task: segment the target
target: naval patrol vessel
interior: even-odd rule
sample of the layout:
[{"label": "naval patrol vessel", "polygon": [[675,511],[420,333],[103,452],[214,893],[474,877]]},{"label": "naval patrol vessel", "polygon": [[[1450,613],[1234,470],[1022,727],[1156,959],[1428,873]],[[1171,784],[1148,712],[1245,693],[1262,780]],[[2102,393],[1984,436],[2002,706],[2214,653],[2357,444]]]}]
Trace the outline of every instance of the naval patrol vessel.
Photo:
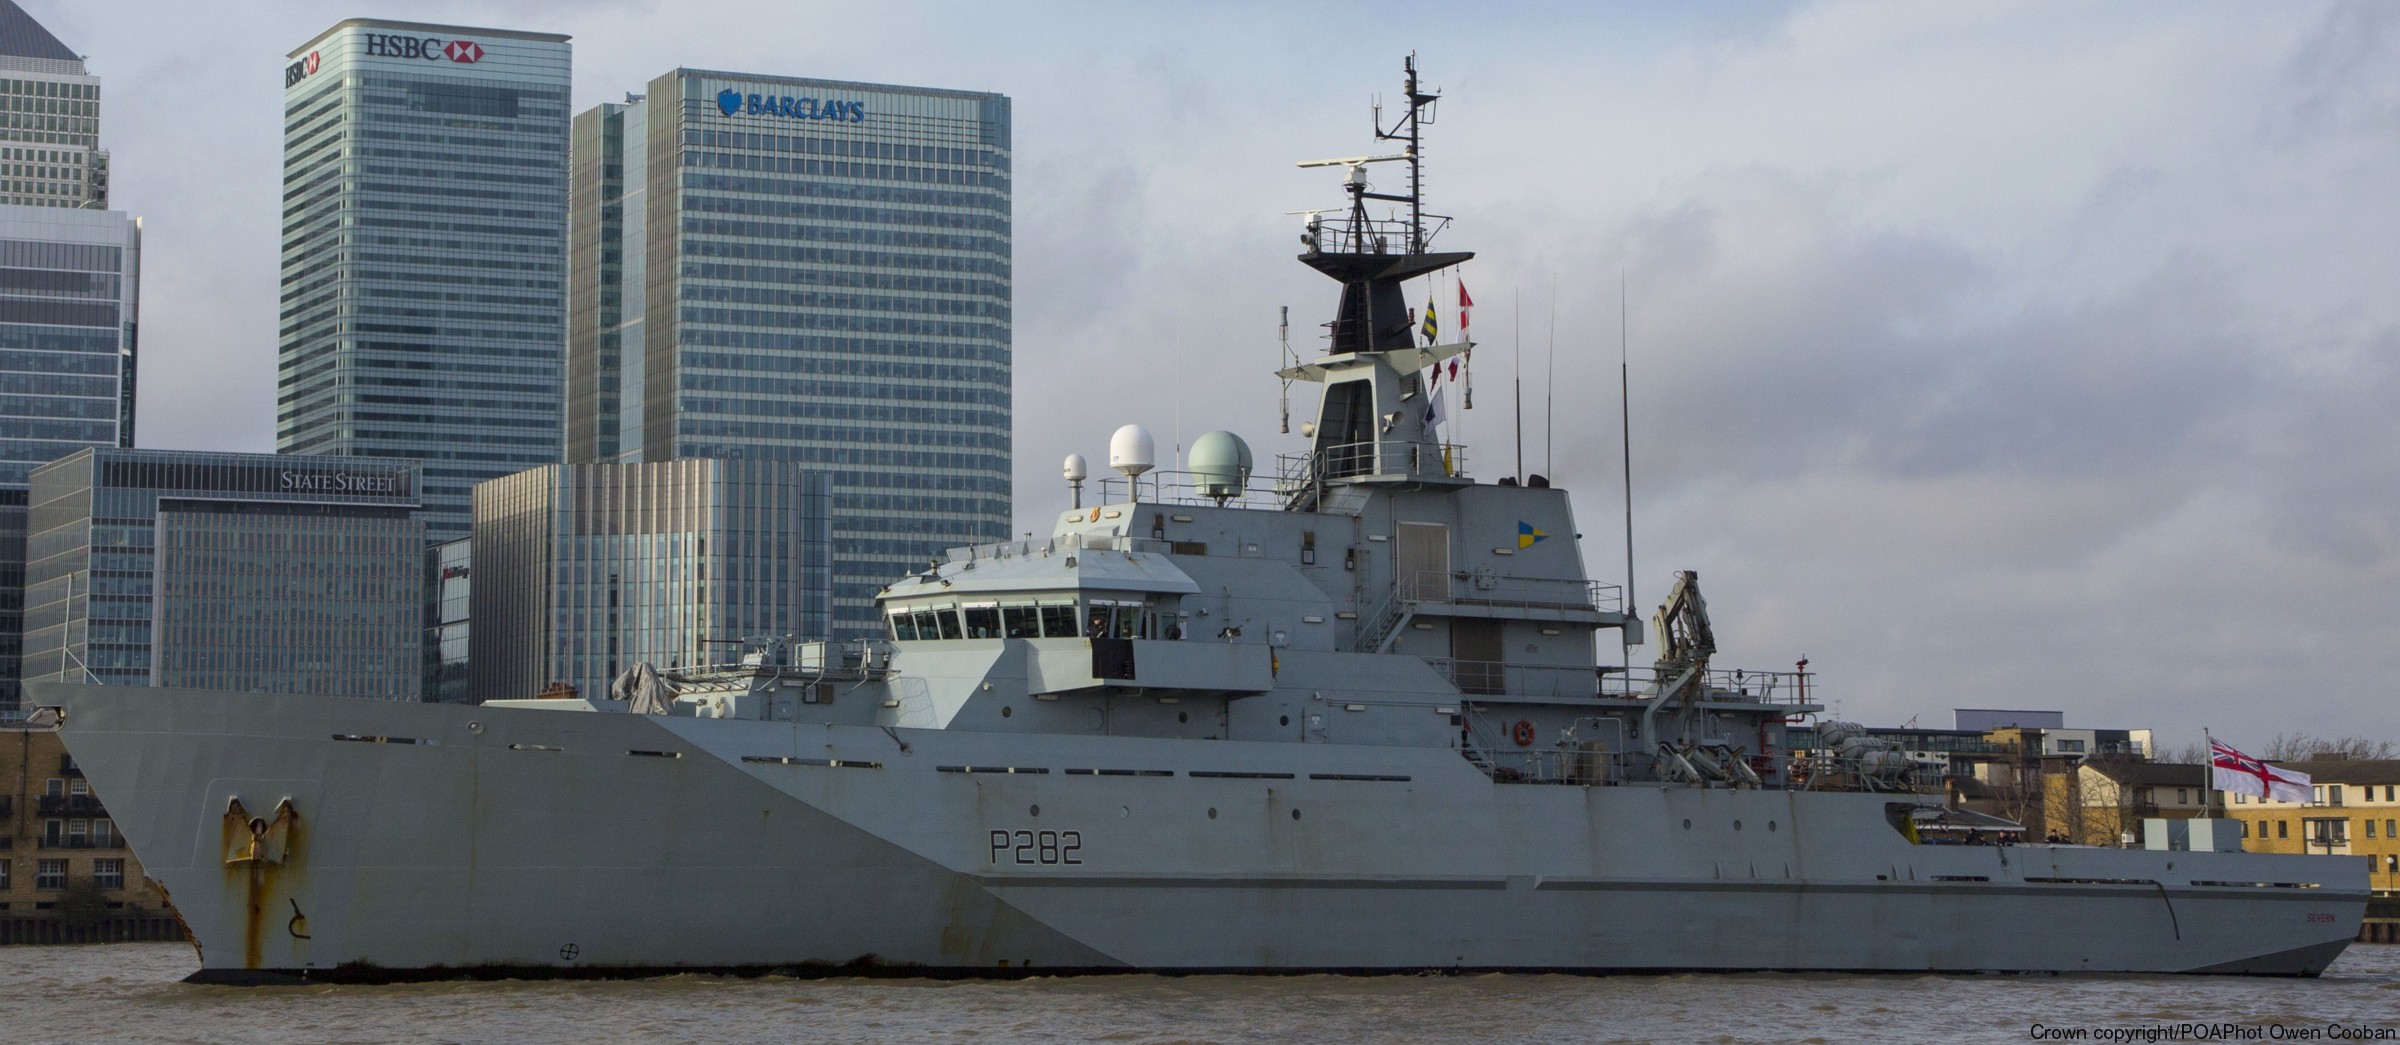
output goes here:
[{"label": "naval patrol vessel", "polygon": [[[618,696],[427,706],[299,695],[36,683],[32,702],[58,710],[65,742],[198,946],[202,982],[633,974],[696,970],[1004,976],[1095,971],[1814,970],[2318,974],[2359,931],[2368,885],[2359,861],[2297,855],[1932,844],[1941,799],[1911,786],[1908,761],[1841,723],[1823,722],[1803,672],[1723,670],[1696,575],[1682,572],[1651,624],[1654,663],[1625,671],[1595,652],[1645,637],[1618,590],[1587,575],[1567,492],[1529,478],[1483,481],[1427,417],[1435,393],[1422,375],[1472,346],[1418,343],[1402,286],[1471,257],[1434,250],[1418,184],[1425,107],[1411,60],[1394,155],[1344,159],[1348,207],[1309,215],[1300,260],[1341,287],[1325,345],[1280,376],[1323,385],[1307,448],[1257,477],[1238,438],[1204,437],[1181,477],[1155,474],[1142,432],[1121,432],[1111,455],[1126,477],[1062,511],[1048,537],[961,550],[883,590],[884,639],[762,648],[726,668],[626,678]],[[1366,174],[1385,160],[1408,168],[1406,192],[1372,192]],[[1788,729],[1816,725],[1810,750],[1787,749]]]}]

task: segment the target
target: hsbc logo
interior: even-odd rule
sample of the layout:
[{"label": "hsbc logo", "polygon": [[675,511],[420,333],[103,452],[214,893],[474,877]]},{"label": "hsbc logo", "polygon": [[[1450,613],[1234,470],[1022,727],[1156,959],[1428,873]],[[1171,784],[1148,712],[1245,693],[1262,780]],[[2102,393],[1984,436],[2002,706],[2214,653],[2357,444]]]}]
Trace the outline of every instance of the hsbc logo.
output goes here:
[{"label": "hsbc logo", "polygon": [[365,34],[368,56],[437,61],[448,61],[459,64],[472,64],[480,61],[485,52],[478,43],[470,40],[386,34]]},{"label": "hsbc logo", "polygon": [[303,59],[287,66],[285,87],[289,88],[317,71],[321,62],[321,53],[312,51]]}]

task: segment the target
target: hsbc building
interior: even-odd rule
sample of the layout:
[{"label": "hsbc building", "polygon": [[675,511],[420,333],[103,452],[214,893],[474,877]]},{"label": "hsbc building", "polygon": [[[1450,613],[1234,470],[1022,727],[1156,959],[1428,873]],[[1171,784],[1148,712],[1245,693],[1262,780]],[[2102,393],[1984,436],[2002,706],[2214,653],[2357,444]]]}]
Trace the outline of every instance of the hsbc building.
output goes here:
[{"label": "hsbc building", "polygon": [[466,536],[475,483],[558,461],[560,449],[571,53],[564,34],[353,18],[336,24],[285,55],[285,186],[277,441],[278,452],[402,458],[421,462],[421,511],[430,541]]}]

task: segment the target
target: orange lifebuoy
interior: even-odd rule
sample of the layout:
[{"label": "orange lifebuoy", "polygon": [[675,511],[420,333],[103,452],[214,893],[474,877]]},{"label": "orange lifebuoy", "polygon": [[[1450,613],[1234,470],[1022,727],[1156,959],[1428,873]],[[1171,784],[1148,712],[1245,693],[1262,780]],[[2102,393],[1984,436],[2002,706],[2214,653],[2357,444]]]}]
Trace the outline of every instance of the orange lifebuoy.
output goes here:
[{"label": "orange lifebuoy", "polygon": [[1519,720],[1512,729],[1512,738],[1519,747],[1528,747],[1533,743],[1536,733],[1534,725],[1527,720]]}]

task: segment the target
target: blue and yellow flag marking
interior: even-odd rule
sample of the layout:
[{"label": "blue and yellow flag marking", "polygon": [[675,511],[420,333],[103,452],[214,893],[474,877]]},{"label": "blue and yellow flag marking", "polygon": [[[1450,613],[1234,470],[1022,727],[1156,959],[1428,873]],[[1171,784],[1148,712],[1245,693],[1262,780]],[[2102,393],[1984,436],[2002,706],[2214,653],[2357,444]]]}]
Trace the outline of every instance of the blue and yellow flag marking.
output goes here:
[{"label": "blue and yellow flag marking", "polygon": [[1518,532],[1519,549],[1527,548],[1549,536],[1546,532],[1538,529],[1528,523],[1520,521]]}]

